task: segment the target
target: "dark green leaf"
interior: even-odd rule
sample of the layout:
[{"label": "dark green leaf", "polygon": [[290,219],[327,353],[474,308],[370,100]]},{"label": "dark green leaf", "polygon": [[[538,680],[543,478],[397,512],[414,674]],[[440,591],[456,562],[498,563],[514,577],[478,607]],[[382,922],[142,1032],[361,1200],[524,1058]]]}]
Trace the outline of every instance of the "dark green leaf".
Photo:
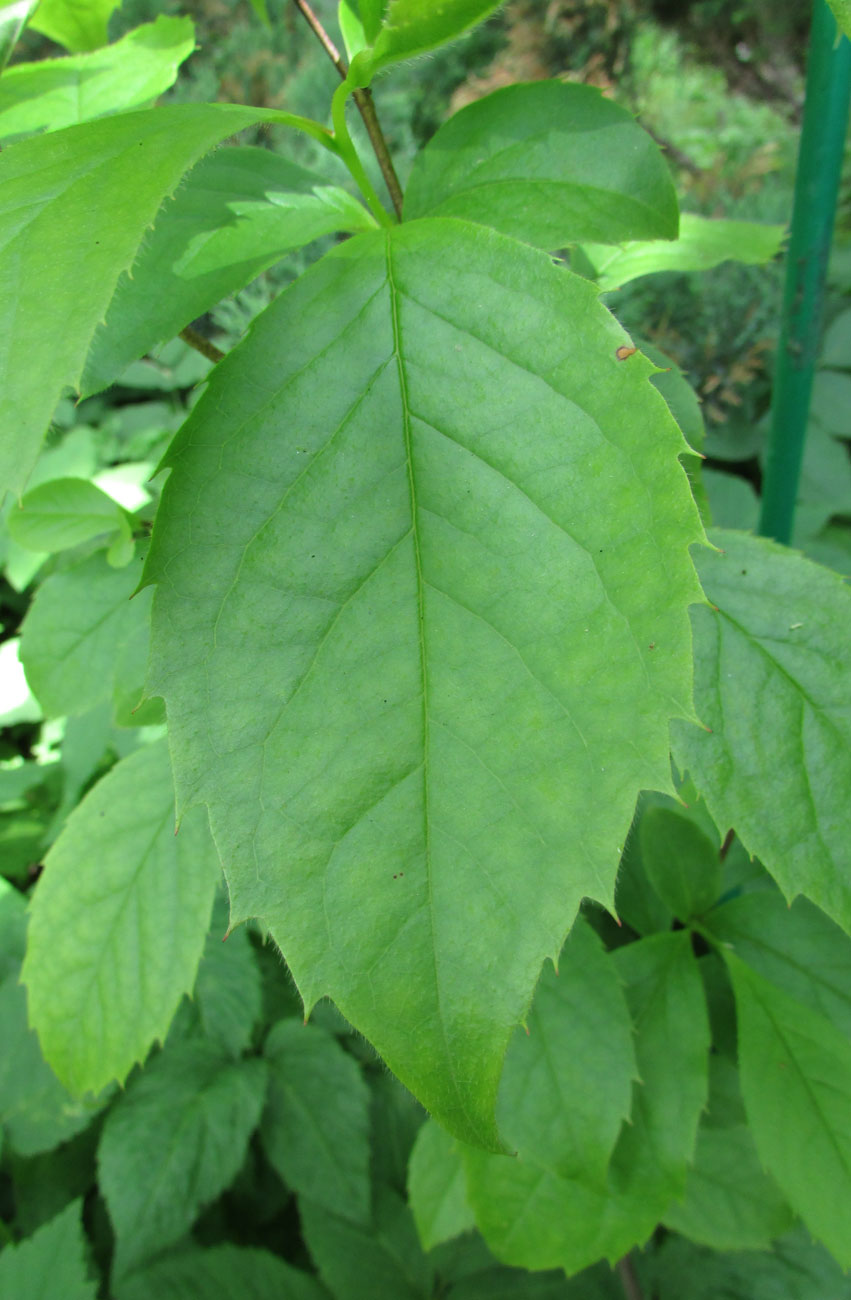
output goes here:
[{"label": "dark green leaf", "polygon": [[423,1247],[428,1251],[437,1244],[454,1238],[475,1226],[474,1216],[467,1200],[464,1164],[457,1142],[433,1120],[428,1120],[420,1130],[410,1159],[408,1187],[409,1202]]},{"label": "dark green leaf", "polygon": [[697,561],[706,594],[718,609],[698,608],[693,611],[696,674],[695,706],[708,731],[689,723],[672,723],[673,750],[678,767],[688,770],[718,826],[733,827],[750,853],[759,857],[789,899],[803,892],[847,930],[851,927],[851,717],[848,688],[851,667],[851,591],[838,576],[765,539],[716,530],[711,538],[723,551],[701,551]]},{"label": "dark green leaf", "polygon": [[772,1252],[751,1252],[719,1253],[697,1245],[675,1235],[671,1236],[648,1258],[641,1271],[648,1292],[659,1300],[726,1300],[851,1300],[851,1280],[823,1248],[812,1243],[800,1228],[776,1244]]},{"label": "dark green leaf", "polygon": [[248,929],[241,927],[228,934],[228,909],[223,899],[217,899],[194,991],[201,1023],[207,1038],[221,1046],[233,1056],[238,1057],[249,1045],[254,1024],[261,1011],[261,975]]},{"label": "dark green leaf", "polygon": [[327,1300],[327,1293],[314,1277],[304,1271],[296,1269],[268,1251],[225,1244],[206,1250],[187,1250],[179,1254],[167,1255],[118,1281],[113,1290],[115,1300],[214,1300],[294,1300]]},{"label": "dark green leaf", "polygon": [[[549,257],[479,226],[444,220],[416,222],[349,241],[313,267],[257,320],[246,343],[220,365],[172,450],[146,578],[157,582],[151,690],[167,699],[180,804],[206,801],[228,876],[234,921],[258,915],[279,943],[309,1008],[327,994],[448,1129],[494,1148],[494,1099],[507,1040],[522,1017],[545,955],[556,955],[583,895],[611,904],[614,875],[639,788],[670,788],[667,718],[690,713],[687,604],[699,595],[686,549],[700,527],[677,456],[684,445],[639,356],[616,358],[625,337],[586,282],[555,267]],[[561,321],[576,322],[566,350]]]},{"label": "dark green leaf", "polygon": [[98,1090],[114,1078],[123,1079],[136,1061],[142,1060],[155,1039],[164,1037],[181,996],[193,987],[220,870],[203,813],[184,818],[175,836],[172,775],[164,740],[140,748],[102,779],[77,808],[47,856],[31,907],[28,951],[22,975],[28,987],[30,1015],[46,1055],[58,1075],[73,1091]]},{"label": "dark green leaf", "polygon": [[49,1223],[21,1243],[5,1245],[0,1256],[0,1294],[12,1300],[58,1300],[96,1300],[97,1289],[87,1276],[85,1239],[81,1221],[82,1201],[72,1203]]},{"label": "dark green leaf", "polygon": [[304,1238],[321,1276],[337,1300],[375,1300],[379,1297],[391,1297],[395,1300],[430,1300],[433,1294],[431,1264],[421,1250],[410,1211],[402,1199],[389,1189],[378,1188],[372,1225],[362,1226],[336,1214],[304,1197],[300,1197],[299,1208]]},{"label": "dark green leaf", "polygon": [[369,1092],[356,1062],[328,1033],[290,1018],[279,1022],[270,1033],[263,1051],[271,1067],[268,1099],[260,1134],[269,1159],[286,1183],[321,1209],[363,1224],[370,1219],[369,1138]]},{"label": "dark green leaf", "polygon": [[851,1194],[851,1044],[825,1018],[776,988],[732,954],[724,951],[736,998],[741,1086],[748,1118],[760,1159],[812,1233],[824,1242],[844,1268],[851,1266],[851,1237],[848,1232],[848,1210]]},{"label": "dark green leaf", "polygon": [[478,222],[551,251],[585,239],[615,243],[628,239],[677,237],[678,209],[671,176],[657,146],[626,111],[592,87],[555,81],[508,86],[472,103],[448,120],[416,158],[405,198],[405,217],[458,217]]},{"label": "dark green leaf", "polygon": [[16,65],[7,70],[0,81],[0,136],[6,139],[46,129],[53,130],[109,114],[147,105],[173,84],[180,64],[192,53],[195,44],[193,23],[187,18],[161,17],[132,31],[114,44],[90,54]]},{"label": "dark green leaf", "polygon": [[686,814],[668,808],[655,807],[647,810],[639,826],[642,862],[650,882],[666,905],[683,922],[701,915],[714,905],[721,892],[721,865],[718,848]]},{"label": "dark green leaf", "polygon": [[116,1236],[115,1275],[126,1274],[189,1230],[202,1207],[220,1194],[232,1181],[243,1162],[250,1135],[259,1122],[267,1083],[266,1064],[257,1058],[232,1063],[213,1043],[190,1041],[172,1046],[155,1058],[132,1081],[107,1116],[98,1152],[99,1182]]},{"label": "dark green leaf", "polygon": [[160,342],[170,338],[224,297],[242,287],[290,250],[328,233],[366,229],[376,225],[365,208],[342,189],[263,148],[223,148],[195,166],[170,202],[162,208],[131,272],[122,273],[104,321],[94,335],[79,386],[85,396],[113,382],[130,363]]}]

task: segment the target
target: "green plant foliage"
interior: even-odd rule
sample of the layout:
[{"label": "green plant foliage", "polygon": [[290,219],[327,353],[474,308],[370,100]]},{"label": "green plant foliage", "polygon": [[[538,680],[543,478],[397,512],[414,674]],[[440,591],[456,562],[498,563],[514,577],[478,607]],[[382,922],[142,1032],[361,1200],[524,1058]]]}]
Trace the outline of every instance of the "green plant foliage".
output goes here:
[{"label": "green plant foliage", "polygon": [[428,1250],[475,1227],[475,1218],[467,1200],[465,1170],[458,1142],[431,1119],[420,1128],[410,1159],[408,1184],[409,1200],[422,1246]]},{"label": "green plant foliage", "polygon": [[648,1287],[652,1285],[659,1300],[683,1300],[684,1279],[687,1279],[689,1300],[751,1300],[824,1300],[828,1295],[833,1300],[847,1300],[851,1295],[851,1280],[821,1247],[813,1244],[801,1228],[775,1244],[772,1253],[741,1252],[716,1254],[675,1235],[668,1239],[646,1269]]},{"label": "green plant foliage", "polygon": [[[259,915],[280,944],[308,1007],[328,993],[437,1116],[457,1133],[493,1146],[492,1110],[505,1043],[522,1015],[544,955],[556,955],[582,895],[608,900],[637,789],[668,784],[666,718],[689,712],[685,604],[697,595],[685,547],[700,531],[676,456],[684,444],[646,379],[649,363],[615,356],[623,338],[586,283],[559,270],[541,253],[460,222],[424,222],[351,241],[311,270],[266,312],[241,350],[218,368],[200,405],[175,448],[145,577],[156,582],[151,691],[166,697],[180,803],[207,802],[229,881],[234,919]],[[601,365],[593,388],[549,322],[577,311]],[[612,728],[621,708],[624,726],[640,723],[641,746],[624,751]],[[577,472],[594,466],[608,500],[587,501]],[[461,819],[460,789],[481,806],[473,824]],[[506,895],[526,900],[521,926],[504,911]],[[241,516],[224,540],[221,521],[239,494]],[[590,828],[582,812],[605,791],[603,816]],[[594,675],[602,646],[618,684]],[[515,767],[507,735],[524,735],[523,762]],[[496,575],[512,575],[501,603],[491,600]],[[481,403],[488,390],[502,394],[490,420]],[[629,429],[612,415],[625,403],[635,412]],[[605,521],[616,510],[622,522],[615,539]],[[203,481],[205,511],[193,511]],[[512,412],[524,422],[518,442]]]},{"label": "green plant foliage", "polygon": [[30,21],[30,26],[73,52],[83,52],[99,48],[107,43],[107,25],[110,15],[118,6],[121,0],[41,0]]},{"label": "green plant foliage", "polygon": [[270,1065],[269,1096],[260,1134],[269,1159],[286,1183],[319,1207],[356,1222],[365,1223],[370,1219],[369,1144],[368,1135],[369,1093],[354,1061],[327,1032],[290,1018],[272,1027],[263,1052]]},{"label": "green plant foliage", "polygon": [[112,1079],[124,1079],[135,1062],[142,1060],[155,1039],[164,1037],[181,996],[193,988],[220,867],[202,812],[183,818],[175,836],[171,773],[164,742],[143,747],[120,763],[84,799],[45,859],[45,870],[32,909],[24,974],[32,1017],[53,1068],[73,1092],[98,1091]]},{"label": "green plant foliage", "polygon": [[94,334],[79,387],[86,396],[116,380],[131,361],[172,336],[228,294],[242,287],[290,250],[330,233],[368,229],[376,225],[364,206],[336,185],[265,150],[243,147],[221,149],[194,167],[174,197],[162,210],[131,271],[121,275],[104,322]]},{"label": "green plant foliage", "polygon": [[154,1295],[160,1300],[222,1300],[223,1296],[238,1296],[250,1300],[327,1300],[327,1293],[309,1274],[291,1267],[271,1252],[223,1244],[208,1250],[188,1249],[178,1254],[166,1255],[116,1282],[113,1292],[115,1300],[149,1300]]},{"label": "green plant foliage", "polygon": [[591,263],[600,289],[606,292],[617,289],[639,277],[664,271],[708,270],[729,259],[751,264],[760,264],[772,260],[780,252],[785,234],[784,226],[703,217],[683,212],[680,217],[679,237],[673,240],[654,239],[627,243],[622,249],[613,249],[598,239],[594,244],[583,243],[582,251]]},{"label": "green plant foliage", "polygon": [[377,1296],[391,1296],[396,1300],[428,1300],[433,1293],[433,1268],[419,1245],[411,1212],[399,1195],[384,1187],[376,1195],[372,1219],[370,1225],[361,1225],[334,1213],[304,1197],[300,1203],[304,1235],[321,1277],[337,1300],[372,1300]]},{"label": "green plant foliage", "polygon": [[173,84],[180,64],[194,51],[194,29],[190,20],[160,16],[155,22],[137,28],[113,45],[93,53],[29,64],[18,64],[7,70],[0,81],[0,136],[7,139],[44,129],[53,130],[131,108],[143,107]]},{"label": "green plant foliage", "polygon": [[590,237],[613,244],[632,239],[677,239],[678,207],[670,174],[658,149],[625,109],[606,99],[595,88],[552,81],[510,86],[478,100],[450,118],[416,158],[405,197],[405,218],[456,217],[481,223],[550,251]]},{"label": "green plant foliage", "polygon": [[[4,150],[0,159],[0,330],[8,341],[0,357],[0,423],[7,432],[0,455],[0,489],[21,493],[34,463],[47,425],[63,389],[79,380],[94,328],[105,313],[121,272],[129,268],[162,200],[176,188],[184,172],[222,138],[263,118],[296,124],[291,116],[221,104],[172,106],[113,116],[24,140]],[[92,212],[102,223],[98,237],[92,237]],[[49,299],[52,309],[46,316],[42,305]]]},{"label": "green plant foliage", "polygon": [[268,1075],[261,1059],[234,1062],[210,1043],[189,1041],[171,1045],[128,1084],[127,1090],[107,1116],[98,1150],[99,1180],[116,1238],[114,1272],[118,1278],[181,1237],[190,1227],[200,1207],[216,1197],[232,1181],[242,1163],[250,1134],[259,1122]]},{"label": "green plant foliage", "polygon": [[724,953],[735,991],[739,1033],[739,1054],[743,1097],[760,1159],[806,1224],[823,1240],[840,1264],[847,1269],[851,1255],[847,1227],[847,1207],[851,1186],[851,1144],[847,1124],[851,1070],[851,1044],[828,1020],[768,982],[731,953]]},{"label": "green plant foliage", "polygon": [[832,11],[837,22],[840,33],[844,33],[847,38],[851,39],[851,0],[828,0]]},{"label": "green plant foliage", "polygon": [[38,0],[15,0],[15,2],[0,7],[0,73],[4,70],[21,33],[38,4]]},{"label": "green plant foliage", "polygon": [[96,537],[111,538],[115,533],[128,531],[125,516],[114,500],[92,483],[82,478],[58,478],[34,487],[10,513],[8,524],[10,534],[18,544],[37,552],[58,551],[74,547]]},{"label": "green plant foliage", "polygon": [[[354,85],[366,85],[381,68],[428,51],[452,39],[481,20],[498,7],[499,0],[359,0],[359,12],[370,47],[360,52],[350,69]],[[381,13],[380,28],[375,22]]]},{"label": "green plant foliage", "polygon": [[66,1300],[95,1300],[98,1291],[87,1275],[85,1239],[81,1221],[81,1201],[70,1203],[54,1220],[41,1228],[28,1239],[16,1245],[6,1245],[0,1257],[0,1286],[3,1294],[28,1300],[52,1300],[59,1294]]},{"label": "green plant foliage", "polygon": [[[789,899],[803,892],[846,929],[851,929],[851,826],[847,793],[851,785],[851,736],[847,703],[848,657],[851,644],[851,593],[838,577],[770,541],[718,530],[710,535],[722,551],[703,551],[697,559],[704,590],[717,609],[694,609],[696,711],[708,730],[676,722],[672,729],[674,755],[679,766],[689,772],[718,826],[734,827],[748,850],[765,863]],[[770,801],[764,798],[765,762],[773,772]]]},{"label": "green plant foliage", "polygon": [[721,891],[722,872],[717,848],[692,820],[672,809],[657,807],[648,809],[640,824],[641,857],[648,879],[664,903],[678,919],[685,922],[706,912],[717,900]]},{"label": "green plant foliage", "polygon": [[193,996],[197,1006],[200,1022],[206,1036],[237,1058],[249,1047],[255,1022],[259,1019],[262,1007],[261,973],[248,932],[244,927],[228,933],[228,909],[223,899],[217,899],[214,907],[212,925],[207,937]]}]

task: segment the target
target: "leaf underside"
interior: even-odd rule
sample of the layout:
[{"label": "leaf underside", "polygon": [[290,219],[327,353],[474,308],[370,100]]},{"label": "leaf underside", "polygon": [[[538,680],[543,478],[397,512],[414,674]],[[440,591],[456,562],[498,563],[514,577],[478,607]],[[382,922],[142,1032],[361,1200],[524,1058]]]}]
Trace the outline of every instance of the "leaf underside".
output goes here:
[{"label": "leaf underside", "polygon": [[167,699],[179,803],[206,802],[229,881],[233,923],[258,915],[285,953],[308,1009],[327,993],[446,1127],[468,1141],[495,1148],[494,1101],[506,1042],[529,1002],[544,956],[556,956],[584,894],[611,905],[615,872],[639,788],[669,788],[667,719],[690,714],[690,642],[686,606],[700,596],[686,548],[701,532],[678,456],[685,446],[639,355],[616,359],[625,335],[587,284],[520,243],[462,222],[434,219],[357,237],[327,256],[275,302],[223,364],[166,459],[171,467],[145,576],[156,583],[150,691]]}]

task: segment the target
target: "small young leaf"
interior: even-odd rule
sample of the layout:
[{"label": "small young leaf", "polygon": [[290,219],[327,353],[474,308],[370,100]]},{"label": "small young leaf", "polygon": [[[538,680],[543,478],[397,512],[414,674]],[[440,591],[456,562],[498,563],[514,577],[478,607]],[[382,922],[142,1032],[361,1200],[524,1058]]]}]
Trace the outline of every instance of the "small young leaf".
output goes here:
[{"label": "small young leaf", "polygon": [[136,28],[114,44],[90,54],[16,65],[6,71],[0,81],[0,135],[5,139],[42,130],[52,130],[148,104],[174,83],[180,64],[194,51],[194,28],[190,19],[159,16],[155,21]]},{"label": "small young leaf", "polygon": [[307,244],[324,234],[370,229],[376,225],[365,207],[339,187],[263,148],[233,147],[220,149],[194,166],[172,200],[161,209],[131,271],[121,274],[103,324],[94,333],[79,388],[86,396],[114,382],[129,363],[178,332],[220,300],[244,286],[291,249]]},{"label": "small young leaf", "polygon": [[378,70],[393,63],[413,57],[447,42],[479,22],[499,6],[500,0],[359,0],[359,10],[366,39],[370,47],[358,55],[350,70],[356,85],[367,85]]},{"label": "small young leaf", "polygon": [[33,898],[23,978],[28,987],[30,1016],[51,1066],[73,1092],[97,1091],[112,1079],[123,1080],[135,1062],[142,1060],[155,1039],[164,1037],[181,996],[192,989],[221,869],[203,814],[185,818],[175,836],[171,769],[164,740],[138,749],[103,778],[79,805],[45,859],[45,868]]},{"label": "small young leaf", "polygon": [[750,853],[758,857],[790,900],[803,892],[847,930],[851,930],[851,718],[847,684],[851,673],[851,592],[839,576],[766,539],[714,529],[710,537],[722,551],[702,551],[696,558],[706,594],[717,609],[699,608],[692,611],[695,646],[695,708],[707,731],[690,723],[672,723],[672,745],[677,766],[689,772],[718,827],[733,827]]},{"label": "small young leaf", "polygon": [[336,1300],[375,1300],[379,1297],[391,1297],[395,1300],[430,1300],[433,1295],[433,1271],[429,1260],[421,1249],[410,1209],[397,1194],[386,1188],[378,1187],[372,1224],[365,1226],[356,1224],[301,1196],[299,1203],[300,1218],[306,1243],[322,1278],[327,1284]]},{"label": "small young leaf", "polygon": [[159,1258],[115,1282],[111,1292],[115,1300],[215,1300],[233,1297],[242,1300],[328,1300],[328,1293],[313,1276],[288,1264],[279,1256],[268,1251],[223,1244],[206,1250],[189,1249]]},{"label": "small young leaf", "polygon": [[772,260],[781,250],[786,231],[784,226],[709,218],[683,213],[680,218],[679,237],[670,241],[656,239],[631,243],[616,250],[599,240],[594,244],[583,244],[582,250],[594,268],[599,287],[604,292],[615,290],[639,277],[660,272],[707,270],[728,259],[758,265]]},{"label": "small young leaf", "polygon": [[277,940],[308,1006],[328,994],[435,1116],[458,1136],[498,1150],[493,1108],[506,1045],[525,1010],[544,957],[557,954],[583,895],[611,904],[616,867],[639,789],[670,787],[668,718],[690,715],[691,658],[686,605],[700,596],[686,548],[702,533],[678,456],[685,446],[640,356],[616,358],[625,338],[588,283],[554,266],[548,255],[471,223],[440,218],[356,236],[317,263],[255,322],[248,340],[220,365],[173,447],[145,578],[157,583],[150,689],[167,700],[180,803],[206,802],[228,876],[234,921],[257,915]]},{"label": "small young leaf", "polygon": [[88,1278],[86,1262],[86,1242],[81,1219],[82,1201],[78,1200],[71,1203],[58,1215],[29,1238],[19,1243],[5,1244],[0,1257],[0,1294],[12,1300],[55,1300],[60,1296],[65,1300],[96,1300],[97,1288]]},{"label": "small young leaf", "polygon": [[405,197],[405,217],[453,216],[484,224],[550,251],[587,238],[610,244],[640,238],[676,239],[678,227],[678,207],[671,176],[659,148],[628,112],[590,87],[551,80],[500,89],[464,108],[445,123],[416,158]]},{"label": "small young leaf", "polygon": [[369,1144],[369,1092],[356,1061],[327,1032],[288,1018],[278,1023],[270,1033],[263,1052],[270,1065],[269,1095],[260,1134],[268,1158],[288,1185],[323,1209],[358,1223],[370,1222]]},{"label": "small young leaf", "polygon": [[669,808],[654,807],[648,809],[641,821],[639,828],[642,861],[649,880],[661,899],[681,922],[700,916],[714,905],[721,892],[721,865],[718,849],[693,821],[684,814]]},{"label": "small young leaf", "polygon": [[475,1219],[467,1198],[464,1164],[457,1140],[453,1138],[433,1120],[429,1119],[420,1129],[410,1159],[408,1185],[409,1202],[423,1248],[427,1250],[440,1243],[451,1239],[475,1227]]},{"label": "small young leaf", "polygon": [[115,1275],[126,1274],[189,1230],[202,1207],[220,1194],[232,1181],[243,1162],[250,1135],[259,1122],[266,1089],[267,1067],[256,1057],[233,1063],[214,1044],[197,1040],[170,1045],[135,1077],[107,1116],[98,1151],[99,1182],[116,1236]]},{"label": "small young leaf", "polygon": [[93,483],[81,478],[62,478],[51,480],[33,488],[11,512],[7,521],[10,534],[19,545],[38,552],[51,552],[71,548],[96,537],[110,535],[121,530],[125,522],[124,514],[115,501]]},{"label": "small young leaf", "polygon": [[31,27],[73,52],[94,50],[107,43],[107,26],[110,15],[120,4],[119,0],[64,0],[41,0],[30,23]]},{"label": "small young leaf", "polygon": [[848,1207],[851,1202],[851,1045],[824,1017],[782,992],[725,949],[724,956],[734,988],[739,1028],[739,1055],[742,1091],[748,1118],[760,1159],[813,1234],[825,1243],[843,1268],[851,1267],[851,1238],[848,1231]]},{"label": "small young leaf", "polygon": [[[69,568],[53,573],[39,588],[22,626],[20,655],[31,687],[48,717],[76,716],[111,697],[117,688],[122,657],[131,642],[137,643],[143,658],[147,657],[150,599],[144,591],[132,599],[139,574],[130,568],[114,569],[100,551]],[[142,676],[135,683],[135,695],[131,707],[141,699]]]}]

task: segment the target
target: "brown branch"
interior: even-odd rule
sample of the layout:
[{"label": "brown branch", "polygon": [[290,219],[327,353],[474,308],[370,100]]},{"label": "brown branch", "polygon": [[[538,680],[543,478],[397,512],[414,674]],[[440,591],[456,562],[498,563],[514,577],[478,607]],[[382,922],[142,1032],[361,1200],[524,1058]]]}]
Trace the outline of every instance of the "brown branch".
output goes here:
[{"label": "brown branch", "polygon": [[214,363],[221,361],[226,354],[213,343],[197,331],[190,325],[180,331],[179,336],[190,346]]},{"label": "brown branch", "polygon": [[729,829],[721,846],[719,853],[720,862],[724,862],[735,838],[735,829]]},{"label": "brown branch", "polygon": [[615,1267],[627,1300],[643,1300],[642,1292],[631,1257],[627,1254],[620,1259]]},{"label": "brown branch", "polygon": [[[353,97],[364,124],[388,191],[397,218],[401,220],[403,199],[401,187],[388,146],[377,116],[370,88],[358,88],[353,93]],[[345,80],[348,70],[337,48],[307,0],[292,0],[306,20],[334,65],[341,79]]]}]

